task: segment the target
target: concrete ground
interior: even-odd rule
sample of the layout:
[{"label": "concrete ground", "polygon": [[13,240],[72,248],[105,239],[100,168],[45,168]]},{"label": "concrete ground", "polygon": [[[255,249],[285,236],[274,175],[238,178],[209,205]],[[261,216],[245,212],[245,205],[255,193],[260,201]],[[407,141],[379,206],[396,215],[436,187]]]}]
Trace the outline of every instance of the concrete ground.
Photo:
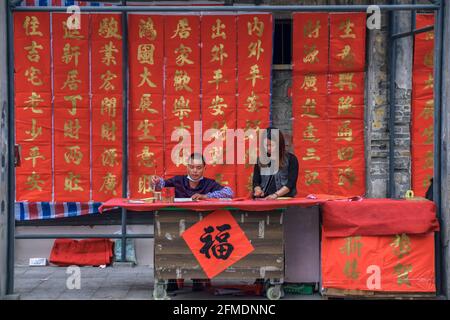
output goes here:
[{"label": "concrete ground", "polygon": [[[34,300],[38,299],[49,300],[111,300],[124,299],[149,300],[153,299],[153,269],[147,266],[123,267],[107,267],[103,269],[96,267],[80,267],[80,289],[68,289],[67,282],[74,283],[71,279],[71,274],[66,274],[67,269],[63,267],[15,267],[15,293],[20,295],[21,300]],[[193,299],[206,299],[210,300],[225,299],[266,299],[265,297],[252,295],[235,296],[229,295],[222,295],[218,296],[208,291],[195,292],[189,287],[192,283],[186,283],[186,288],[169,294],[169,298],[174,300]],[[283,299],[317,300],[322,298],[319,294],[311,295],[300,295],[286,294]]]}]

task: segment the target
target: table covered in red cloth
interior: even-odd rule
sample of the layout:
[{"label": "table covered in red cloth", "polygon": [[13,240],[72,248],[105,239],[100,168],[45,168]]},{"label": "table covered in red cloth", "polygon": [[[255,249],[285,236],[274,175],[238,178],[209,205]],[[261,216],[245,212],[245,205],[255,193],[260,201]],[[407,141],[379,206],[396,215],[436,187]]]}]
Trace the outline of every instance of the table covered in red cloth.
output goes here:
[{"label": "table covered in red cloth", "polygon": [[355,290],[369,291],[415,293],[432,293],[436,292],[435,281],[435,250],[434,246],[435,238],[434,232],[439,230],[435,204],[427,200],[364,199],[360,201],[330,201],[322,204],[323,225],[321,261],[322,275],[322,286],[326,289]]},{"label": "table covered in red cloth", "polygon": [[[252,211],[261,211],[285,208],[291,206],[300,206],[307,207],[321,204],[329,200],[327,197],[318,197],[315,199],[299,198],[295,198],[283,200],[254,200],[244,199],[222,200],[204,200],[188,202],[162,203],[163,202],[151,203],[129,203],[128,199],[120,198],[111,199],[104,203],[99,209],[100,213],[107,209],[118,207],[124,208],[131,211],[151,211],[169,208],[175,208],[199,211],[207,211],[221,209],[230,209],[228,208]],[[340,198],[344,200],[348,198]]]},{"label": "table covered in red cloth", "polygon": [[440,230],[436,214],[436,208],[433,202],[426,200],[421,201],[380,199],[366,199],[351,202],[352,198],[339,197],[326,195],[320,195],[316,199],[302,198],[295,198],[283,200],[254,200],[244,199],[222,200],[211,199],[206,201],[163,203],[130,203],[128,199],[122,198],[110,199],[99,208],[100,212],[113,208],[120,207],[132,211],[152,211],[166,209],[184,209],[198,211],[208,211],[222,209],[236,209],[250,211],[262,211],[278,209],[294,206],[307,207],[317,205],[321,205],[323,217],[323,230],[326,237],[347,237],[356,235],[365,236],[391,235],[400,233],[417,234],[423,234]]},{"label": "table covered in red cloth", "polygon": [[365,199],[361,201],[330,201],[322,203],[323,225],[324,236],[329,237],[370,236],[392,235],[405,233],[408,234],[425,234],[439,230],[439,224],[436,215],[436,205],[431,201],[425,200],[421,201],[382,199]]}]

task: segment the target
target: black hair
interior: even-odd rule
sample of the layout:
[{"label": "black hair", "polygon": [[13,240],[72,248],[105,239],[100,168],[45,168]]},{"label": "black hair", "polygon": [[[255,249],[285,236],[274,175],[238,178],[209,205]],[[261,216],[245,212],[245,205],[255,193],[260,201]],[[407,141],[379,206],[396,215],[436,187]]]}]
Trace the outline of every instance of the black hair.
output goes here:
[{"label": "black hair", "polygon": [[[276,142],[278,145],[279,158],[280,166],[282,167],[285,165],[287,156],[287,151],[284,136],[282,132],[278,128],[274,127],[268,127],[263,134],[263,136],[269,140]],[[261,147],[263,151],[267,153],[265,144],[261,140]],[[277,133],[278,135],[274,136],[275,139],[275,137],[279,139],[276,139],[272,140],[272,135]]]},{"label": "black hair", "polygon": [[205,159],[202,154],[198,153],[192,153],[189,158],[191,160],[200,159],[202,160],[202,164],[205,165],[206,165],[206,163]]}]

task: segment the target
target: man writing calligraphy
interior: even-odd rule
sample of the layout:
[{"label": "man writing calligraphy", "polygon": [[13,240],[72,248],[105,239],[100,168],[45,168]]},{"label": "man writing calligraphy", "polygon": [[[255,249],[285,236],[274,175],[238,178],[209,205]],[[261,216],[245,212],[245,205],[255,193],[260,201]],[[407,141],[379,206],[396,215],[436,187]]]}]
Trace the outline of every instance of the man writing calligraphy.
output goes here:
[{"label": "man writing calligraphy", "polygon": [[152,183],[157,187],[175,187],[175,198],[191,198],[194,200],[203,200],[211,198],[233,198],[234,194],[233,190],[230,187],[221,185],[212,179],[204,177],[204,175],[206,164],[204,157],[198,153],[194,153],[190,155],[187,167],[187,175],[178,175],[166,180],[163,179],[157,176],[153,176]]}]

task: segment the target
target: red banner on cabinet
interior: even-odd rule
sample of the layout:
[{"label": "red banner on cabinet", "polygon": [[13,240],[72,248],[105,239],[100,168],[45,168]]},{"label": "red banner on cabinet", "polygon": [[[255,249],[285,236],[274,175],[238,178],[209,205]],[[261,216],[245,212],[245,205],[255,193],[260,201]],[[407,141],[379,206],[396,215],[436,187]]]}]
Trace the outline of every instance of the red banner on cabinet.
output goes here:
[{"label": "red banner on cabinet", "polygon": [[322,279],[324,288],[332,288],[350,290],[379,291],[386,292],[435,292],[435,262],[434,233],[419,235],[400,234],[389,236],[357,236],[342,238],[328,238],[324,233],[322,239]]},{"label": "red banner on cabinet", "polygon": [[213,278],[232,265],[249,255],[254,249],[244,232],[229,211],[219,210],[212,213],[182,233],[182,237],[204,271],[208,278]]}]

